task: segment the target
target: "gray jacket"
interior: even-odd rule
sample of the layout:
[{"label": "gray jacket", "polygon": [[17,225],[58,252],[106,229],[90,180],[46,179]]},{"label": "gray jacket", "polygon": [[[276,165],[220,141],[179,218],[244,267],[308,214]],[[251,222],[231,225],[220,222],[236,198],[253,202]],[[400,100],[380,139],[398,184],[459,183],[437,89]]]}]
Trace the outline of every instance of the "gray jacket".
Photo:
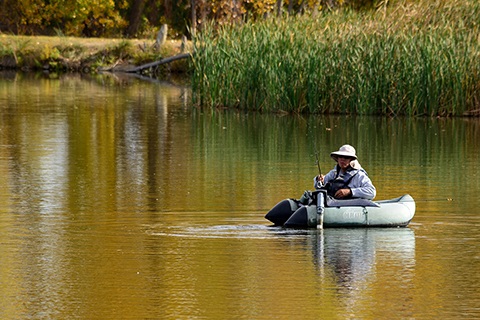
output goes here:
[{"label": "gray jacket", "polygon": [[[376,197],[376,189],[364,169],[356,169],[350,168],[349,168],[343,179],[349,183],[345,186],[351,189],[352,194],[352,198],[362,198],[372,200]],[[323,187],[326,183],[332,182],[336,179],[340,170],[337,164],[337,166],[324,176],[324,185],[319,181],[317,181],[317,177],[314,178],[314,188],[319,189]]]}]

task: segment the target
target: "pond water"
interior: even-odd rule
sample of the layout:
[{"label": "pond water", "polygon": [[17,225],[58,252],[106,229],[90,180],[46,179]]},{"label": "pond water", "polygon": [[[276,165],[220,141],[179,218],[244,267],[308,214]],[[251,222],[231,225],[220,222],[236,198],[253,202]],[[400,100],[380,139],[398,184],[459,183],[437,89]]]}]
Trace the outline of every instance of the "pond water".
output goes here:
[{"label": "pond water", "polygon": [[[338,116],[307,116],[275,115],[191,108],[191,88],[180,83],[156,82],[113,75],[53,77],[2,72],[0,82],[0,318],[5,319],[273,319],[353,319],[480,318],[480,172],[480,119],[398,118]],[[416,199],[417,213],[408,228],[293,230],[272,227],[263,215],[282,198],[297,197],[312,186],[312,178],[318,171],[315,161],[315,150],[319,151],[320,165],[324,173],[334,167],[328,154],[346,142],[355,146],[361,163],[377,187],[377,200],[393,198],[408,193]]]}]

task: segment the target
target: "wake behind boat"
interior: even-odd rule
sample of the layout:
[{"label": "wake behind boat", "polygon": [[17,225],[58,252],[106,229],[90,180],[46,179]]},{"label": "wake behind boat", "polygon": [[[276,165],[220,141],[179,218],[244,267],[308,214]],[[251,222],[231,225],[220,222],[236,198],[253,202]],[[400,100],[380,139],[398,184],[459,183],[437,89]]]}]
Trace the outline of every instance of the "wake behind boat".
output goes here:
[{"label": "wake behind boat", "polygon": [[323,218],[317,212],[316,205],[311,202],[304,205],[300,200],[290,199],[286,199],[278,203],[266,214],[265,218],[273,223],[277,226],[282,226],[288,228],[316,228],[320,225],[326,228],[339,227],[406,227],[412,219],[415,213],[415,200],[407,194],[400,197],[388,200],[374,201],[363,199],[359,199],[337,200],[327,196],[325,203]]}]

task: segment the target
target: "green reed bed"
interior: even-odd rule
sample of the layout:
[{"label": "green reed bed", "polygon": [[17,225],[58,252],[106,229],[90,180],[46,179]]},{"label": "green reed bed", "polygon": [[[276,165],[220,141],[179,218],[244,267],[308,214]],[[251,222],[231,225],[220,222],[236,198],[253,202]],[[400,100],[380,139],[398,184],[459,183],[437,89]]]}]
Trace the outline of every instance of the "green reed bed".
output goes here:
[{"label": "green reed bed", "polygon": [[315,18],[277,19],[218,28],[208,25],[195,41],[195,50],[193,84],[196,102],[199,106],[226,107],[273,112],[279,111],[305,113],[342,113],[408,115],[462,115],[480,109],[480,38],[479,34],[480,4],[475,0],[467,0],[451,6],[448,1],[433,5],[421,4],[391,8],[386,11],[367,14],[344,12],[328,14]]}]

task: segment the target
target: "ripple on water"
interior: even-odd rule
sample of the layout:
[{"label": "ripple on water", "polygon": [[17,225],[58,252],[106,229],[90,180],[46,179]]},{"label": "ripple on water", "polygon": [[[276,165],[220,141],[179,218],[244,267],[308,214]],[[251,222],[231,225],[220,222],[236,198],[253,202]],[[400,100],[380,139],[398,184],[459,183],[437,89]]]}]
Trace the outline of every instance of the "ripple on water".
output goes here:
[{"label": "ripple on water", "polygon": [[171,226],[167,227],[163,226],[150,226],[147,232],[149,235],[156,236],[176,237],[197,238],[231,238],[254,239],[269,239],[288,236],[291,237],[303,237],[307,234],[311,234],[317,230],[302,230],[286,229],[279,227],[275,227],[263,225],[216,225],[212,226]]}]

